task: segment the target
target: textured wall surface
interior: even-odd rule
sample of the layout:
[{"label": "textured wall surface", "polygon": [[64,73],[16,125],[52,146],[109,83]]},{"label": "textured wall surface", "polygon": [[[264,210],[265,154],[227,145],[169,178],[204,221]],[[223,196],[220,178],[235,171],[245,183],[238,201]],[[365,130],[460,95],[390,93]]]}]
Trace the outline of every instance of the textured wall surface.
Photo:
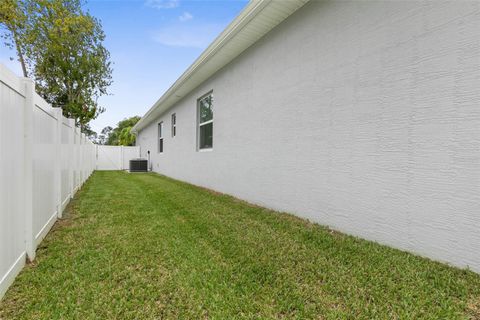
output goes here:
[{"label": "textured wall surface", "polygon": [[[341,231],[480,272],[480,2],[314,2],[306,5],[256,44],[200,86],[157,120],[165,123],[164,154],[156,153],[157,121],[140,132],[138,141],[143,157],[150,149],[153,169],[162,174],[227,193],[254,203],[295,214]],[[196,152],[196,99],[210,90],[214,93],[214,149],[209,152]],[[177,136],[172,138],[170,132],[170,115],[177,113]]]}]

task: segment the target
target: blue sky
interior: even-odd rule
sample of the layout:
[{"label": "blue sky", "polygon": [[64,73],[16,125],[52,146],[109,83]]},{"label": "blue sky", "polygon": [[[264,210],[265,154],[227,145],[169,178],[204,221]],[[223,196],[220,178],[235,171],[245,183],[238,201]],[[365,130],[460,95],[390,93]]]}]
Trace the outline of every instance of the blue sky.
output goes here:
[{"label": "blue sky", "polygon": [[[111,59],[114,63],[113,84],[110,88],[111,95],[100,99],[100,103],[107,110],[91,123],[93,129],[98,132],[107,125],[113,126],[124,118],[136,115],[142,116],[153,104],[201,53],[216,36],[226,27],[247,4],[247,0],[204,1],[166,0],[139,0],[135,1],[101,0],[89,0],[86,6],[90,13],[101,20],[107,37],[105,44],[111,54]],[[0,45],[0,61],[19,75],[21,70],[17,62],[9,59],[15,53]]]}]

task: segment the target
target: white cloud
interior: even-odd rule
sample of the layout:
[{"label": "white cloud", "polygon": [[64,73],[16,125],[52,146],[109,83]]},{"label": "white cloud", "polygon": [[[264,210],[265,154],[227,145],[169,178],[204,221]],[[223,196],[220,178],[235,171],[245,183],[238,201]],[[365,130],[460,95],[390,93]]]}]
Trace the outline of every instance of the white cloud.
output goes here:
[{"label": "white cloud", "polygon": [[193,19],[193,15],[192,14],[188,12],[184,12],[180,17],[179,15],[179,19],[182,23],[183,22]]},{"label": "white cloud", "polygon": [[223,26],[218,24],[177,24],[176,25],[168,26],[153,33],[152,39],[160,44],[173,47],[185,47],[205,49],[223,29]]},{"label": "white cloud", "polygon": [[145,5],[153,8],[160,9],[170,9],[175,8],[179,6],[179,0],[146,0],[145,3]]}]

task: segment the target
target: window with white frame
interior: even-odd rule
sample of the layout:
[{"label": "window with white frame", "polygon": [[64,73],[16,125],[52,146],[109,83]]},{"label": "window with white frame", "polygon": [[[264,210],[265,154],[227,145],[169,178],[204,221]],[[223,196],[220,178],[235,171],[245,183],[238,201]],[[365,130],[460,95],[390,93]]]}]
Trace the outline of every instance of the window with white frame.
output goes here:
[{"label": "window with white frame", "polygon": [[176,113],[173,113],[171,117],[171,131],[172,137],[175,137],[176,135]]},{"label": "window with white frame", "polygon": [[213,106],[212,91],[204,96],[197,100],[198,126],[198,150],[207,149],[211,149],[213,146]]},{"label": "window with white frame", "polygon": [[158,123],[158,153],[163,153],[163,122],[159,122],[161,123]]}]

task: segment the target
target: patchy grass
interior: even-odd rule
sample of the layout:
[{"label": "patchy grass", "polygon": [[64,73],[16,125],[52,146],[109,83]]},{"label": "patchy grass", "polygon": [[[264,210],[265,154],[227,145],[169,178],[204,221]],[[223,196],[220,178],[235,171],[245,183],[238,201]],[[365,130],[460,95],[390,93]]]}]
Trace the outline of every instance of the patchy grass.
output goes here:
[{"label": "patchy grass", "polygon": [[403,252],[335,232],[289,215],[276,213],[229,197],[153,174],[130,174],[119,172],[95,172],[70,207],[67,218],[58,223],[39,249],[37,261],[25,268],[0,304],[0,319],[308,319],[436,319],[475,318],[479,316],[480,277],[472,272],[457,269]]}]

